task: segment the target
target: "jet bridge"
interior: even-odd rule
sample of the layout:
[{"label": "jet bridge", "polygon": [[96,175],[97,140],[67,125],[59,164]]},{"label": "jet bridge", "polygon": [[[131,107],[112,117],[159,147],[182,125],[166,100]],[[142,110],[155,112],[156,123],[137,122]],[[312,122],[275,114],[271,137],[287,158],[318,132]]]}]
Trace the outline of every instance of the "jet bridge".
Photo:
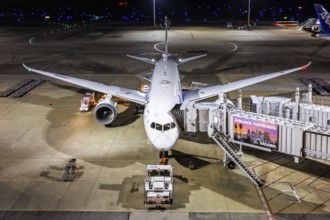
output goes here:
[{"label": "jet bridge", "polygon": [[[241,145],[269,152],[279,152],[293,156],[296,163],[302,158],[318,159],[330,161],[330,132],[329,128],[330,120],[330,107],[326,106],[316,105],[312,103],[311,85],[309,86],[307,94],[303,94],[301,100],[298,88],[293,99],[267,98],[262,99],[254,97],[254,112],[242,110],[241,92],[238,93],[237,108],[222,94],[217,101],[206,103],[196,103],[192,102],[188,104],[181,115],[184,117],[184,130],[190,132],[208,132],[209,137],[213,139],[218,146],[224,151],[226,156],[240,168],[241,168],[254,184],[261,186],[262,182],[244,163],[240,155],[240,151],[236,150],[237,145]],[[258,100],[262,100],[262,104],[258,103]]]}]

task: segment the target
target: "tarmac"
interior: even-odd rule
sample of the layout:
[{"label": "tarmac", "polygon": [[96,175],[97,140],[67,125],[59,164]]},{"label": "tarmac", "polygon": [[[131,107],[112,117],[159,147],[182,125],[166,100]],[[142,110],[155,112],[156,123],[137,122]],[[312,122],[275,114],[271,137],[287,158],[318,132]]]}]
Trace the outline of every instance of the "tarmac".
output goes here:
[{"label": "tarmac", "polygon": [[[243,159],[266,184],[260,189],[256,188],[239,169],[229,170],[223,167],[223,152],[206,134],[182,132],[176,145],[169,153],[169,164],[173,164],[175,177],[173,207],[166,210],[147,210],[143,203],[143,183],[146,173],[146,165],[159,163],[158,153],[148,140],[144,130],[142,116],[134,115],[134,104],[120,100],[118,119],[108,128],[97,123],[92,112],[79,112],[80,100],[86,91],[71,85],[28,72],[22,66],[22,62],[34,68],[130,88],[138,88],[142,82],[141,76],[152,72],[152,66],[129,58],[125,54],[140,55],[157,58],[161,55],[153,47],[164,39],[164,31],[147,27],[78,27],[65,30],[52,27],[0,27],[0,92],[7,90],[19,82],[29,78],[47,80],[20,98],[0,97],[0,219],[128,219],[132,220],[151,219],[330,219],[330,170],[329,162],[305,160],[298,164],[294,163],[292,156],[244,148]],[[330,82],[330,52],[329,42],[311,37],[309,33],[293,28],[259,27],[250,31],[212,27],[176,27],[173,22],[169,34],[169,52],[184,57],[207,52],[207,57],[181,65],[180,69],[183,83],[198,82],[210,84],[222,84],[241,79],[300,66],[312,61],[310,68],[304,72],[298,72],[242,89],[244,102],[248,104],[250,95],[291,97],[297,86],[304,93],[308,88],[299,81],[299,77],[318,77]],[[71,158],[77,158],[77,171],[72,182],[62,182],[64,164]],[[139,184],[139,191],[130,194],[130,189],[134,183]],[[198,168],[192,171],[187,166],[192,162]],[[229,92],[228,98],[236,99],[236,92]],[[315,96],[319,100],[327,102],[330,98]],[[162,44],[156,48],[162,50]]]}]

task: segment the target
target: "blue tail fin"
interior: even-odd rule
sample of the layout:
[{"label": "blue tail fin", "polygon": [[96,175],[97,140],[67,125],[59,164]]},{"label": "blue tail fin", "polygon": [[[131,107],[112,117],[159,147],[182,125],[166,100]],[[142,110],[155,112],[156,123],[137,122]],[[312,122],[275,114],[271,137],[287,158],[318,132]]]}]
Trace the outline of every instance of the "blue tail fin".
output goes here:
[{"label": "blue tail fin", "polygon": [[320,22],[320,25],[323,33],[330,33],[330,15],[329,13],[322,5],[318,4],[314,4],[317,15]]}]

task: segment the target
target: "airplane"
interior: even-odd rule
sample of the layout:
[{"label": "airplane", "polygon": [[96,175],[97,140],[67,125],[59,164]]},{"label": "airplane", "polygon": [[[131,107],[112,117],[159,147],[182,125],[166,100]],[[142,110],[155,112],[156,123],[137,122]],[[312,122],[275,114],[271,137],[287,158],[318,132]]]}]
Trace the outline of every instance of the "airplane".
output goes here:
[{"label": "airplane", "polygon": [[316,32],[312,34],[312,36],[317,37],[330,37],[330,15],[328,11],[323,7],[323,5],[318,4],[314,4],[315,9],[318,17],[318,19],[320,22],[321,31],[320,32]]},{"label": "airplane", "polygon": [[149,92],[145,93],[135,90],[112,85],[107,85],[100,83],[44,71],[31,68],[23,63],[23,67],[29,71],[40,74],[95,91],[107,94],[106,98],[98,103],[95,107],[94,111],[94,115],[97,121],[104,125],[110,125],[115,119],[117,115],[117,103],[112,100],[112,96],[119,97],[144,106],[143,121],[144,119],[144,128],[148,138],[156,150],[160,151],[160,157],[173,147],[178,139],[181,128],[177,120],[171,111],[175,108],[185,109],[189,102],[195,101],[199,101],[218,96],[225,93],[245,87],[277,77],[301,70],[305,70],[311,63],[311,62],[303,66],[241,80],[222,85],[214,85],[189,91],[182,91],[178,65],[207,56],[204,54],[186,58],[178,58],[168,52],[168,22],[166,18],[165,23],[165,50],[161,57],[158,61],[149,58],[127,55],[132,58],[151,64],[155,66],[150,81],[150,88]]},{"label": "airplane", "polygon": [[320,23],[319,19],[315,18],[310,18],[300,24],[300,30],[303,30],[315,33],[321,31]]}]

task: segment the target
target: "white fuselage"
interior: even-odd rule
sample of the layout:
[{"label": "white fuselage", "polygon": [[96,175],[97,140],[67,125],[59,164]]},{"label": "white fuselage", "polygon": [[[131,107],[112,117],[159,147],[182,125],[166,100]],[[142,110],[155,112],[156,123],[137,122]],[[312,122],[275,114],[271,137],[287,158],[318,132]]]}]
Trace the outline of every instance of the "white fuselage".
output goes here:
[{"label": "white fuselage", "polygon": [[166,58],[166,54],[162,56],[164,57],[156,63],[150,84],[150,91],[147,97],[147,102],[145,106],[144,117],[144,125],[146,133],[153,146],[160,151],[167,151],[173,147],[179,135],[179,126],[171,111],[176,105],[182,103],[182,95],[180,78],[177,63],[170,57]]}]

